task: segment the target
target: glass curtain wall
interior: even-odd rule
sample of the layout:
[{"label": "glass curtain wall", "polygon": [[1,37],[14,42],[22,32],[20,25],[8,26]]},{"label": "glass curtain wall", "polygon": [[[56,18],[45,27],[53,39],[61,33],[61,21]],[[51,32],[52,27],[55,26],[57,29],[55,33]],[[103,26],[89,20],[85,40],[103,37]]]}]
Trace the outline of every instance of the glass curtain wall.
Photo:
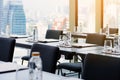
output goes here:
[{"label": "glass curtain wall", "polygon": [[95,0],[78,0],[78,25],[81,29],[80,33],[81,32],[95,32]]}]

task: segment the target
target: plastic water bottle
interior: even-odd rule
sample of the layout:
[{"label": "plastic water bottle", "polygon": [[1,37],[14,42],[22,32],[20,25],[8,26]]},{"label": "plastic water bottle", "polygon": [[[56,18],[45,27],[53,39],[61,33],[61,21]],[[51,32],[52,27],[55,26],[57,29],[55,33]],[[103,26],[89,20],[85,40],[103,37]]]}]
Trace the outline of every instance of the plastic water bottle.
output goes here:
[{"label": "plastic water bottle", "polygon": [[37,42],[38,40],[38,31],[37,26],[34,26],[33,33],[33,41]]},{"label": "plastic water bottle", "polygon": [[29,61],[29,66],[28,64],[29,68],[29,80],[42,80],[42,62],[40,57],[40,53],[38,52],[32,52],[32,56],[30,60]]},{"label": "plastic water bottle", "polygon": [[6,37],[10,37],[10,25],[7,25],[6,28]]},{"label": "plastic water bottle", "polygon": [[109,36],[109,27],[107,23],[106,28],[106,35]]}]

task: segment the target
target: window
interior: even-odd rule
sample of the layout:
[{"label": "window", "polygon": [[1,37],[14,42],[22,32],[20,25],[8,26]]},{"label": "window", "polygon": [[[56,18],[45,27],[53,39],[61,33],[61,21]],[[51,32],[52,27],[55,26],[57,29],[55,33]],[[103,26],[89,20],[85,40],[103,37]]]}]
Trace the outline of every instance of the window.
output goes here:
[{"label": "window", "polygon": [[3,0],[3,3],[2,10],[3,8],[2,13],[3,14],[1,18],[2,18],[2,22],[1,20],[2,25],[1,28],[3,33],[7,32],[6,31],[6,26],[9,25],[10,27],[10,32],[11,34],[24,35],[26,34],[26,17],[24,11],[23,5],[21,0]]},{"label": "window", "polygon": [[78,27],[79,25],[82,29],[81,32],[95,32],[95,0],[78,0]]},{"label": "window", "polygon": [[109,27],[119,27],[120,25],[120,0],[104,0],[104,26],[105,28],[107,24]]},{"label": "window", "polygon": [[[65,29],[63,28],[70,26],[68,25],[69,23],[69,0],[5,0],[4,3],[4,13],[6,13],[6,15],[4,15],[4,20],[6,20],[4,24],[5,24],[4,27],[7,23],[8,24],[11,26],[11,33],[14,34],[31,34],[32,27],[35,25],[39,26],[38,27],[39,33],[40,36],[46,33],[46,31],[48,28],[51,29]],[[8,18],[6,17],[9,16]]]}]

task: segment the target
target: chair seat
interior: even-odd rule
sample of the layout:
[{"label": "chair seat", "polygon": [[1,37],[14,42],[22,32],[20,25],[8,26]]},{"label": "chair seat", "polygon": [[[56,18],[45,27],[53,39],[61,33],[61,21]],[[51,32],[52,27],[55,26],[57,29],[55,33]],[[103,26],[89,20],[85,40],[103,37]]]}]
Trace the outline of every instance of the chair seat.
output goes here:
[{"label": "chair seat", "polygon": [[30,58],[30,56],[24,56],[23,55],[22,60],[27,60],[27,62]]},{"label": "chair seat", "polygon": [[61,63],[56,67],[59,69],[63,69],[61,68],[65,69],[78,72],[81,72],[82,63],[80,62],[76,63]]}]

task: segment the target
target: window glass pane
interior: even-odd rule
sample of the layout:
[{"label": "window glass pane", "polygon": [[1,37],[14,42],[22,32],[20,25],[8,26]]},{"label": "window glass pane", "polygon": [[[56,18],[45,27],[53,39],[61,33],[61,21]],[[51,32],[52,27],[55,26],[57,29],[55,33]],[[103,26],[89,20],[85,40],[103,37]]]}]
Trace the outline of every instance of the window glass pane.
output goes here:
[{"label": "window glass pane", "polygon": [[78,26],[82,26],[82,30],[80,31],[85,32],[95,32],[95,0],[78,0]]},{"label": "window glass pane", "polygon": [[40,35],[45,34],[47,29],[55,29],[57,30],[62,29],[69,26],[68,23],[69,25],[69,0],[4,0],[4,1],[3,5],[4,3],[3,9],[4,7],[3,13],[5,13],[3,21],[4,19],[4,22],[5,20],[3,28],[4,27],[5,29],[6,24],[9,24],[11,28],[11,34],[21,34],[19,35],[27,34],[31,34],[32,31],[31,31],[34,25],[37,25],[38,27],[39,33]]},{"label": "window glass pane", "polygon": [[120,25],[120,0],[104,0],[104,28],[107,24],[109,27],[119,27]]}]

